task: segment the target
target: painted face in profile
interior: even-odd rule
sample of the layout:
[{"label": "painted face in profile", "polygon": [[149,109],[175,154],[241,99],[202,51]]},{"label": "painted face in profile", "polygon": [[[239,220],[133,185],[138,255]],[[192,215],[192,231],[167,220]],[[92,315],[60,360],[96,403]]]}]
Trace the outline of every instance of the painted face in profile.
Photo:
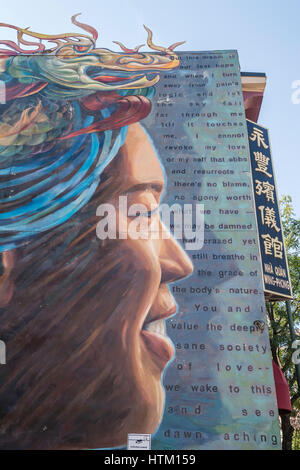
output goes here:
[{"label": "painted face in profile", "polygon": [[[164,392],[160,377],[174,353],[173,346],[164,334],[164,320],[175,313],[176,305],[168,289],[168,284],[190,274],[193,268],[189,259],[161,222],[158,208],[165,183],[162,169],[151,142],[138,122],[150,113],[154,86],[159,79],[159,73],[178,68],[179,60],[174,50],[181,42],[165,47],[154,45],[151,30],[146,27],[148,47],[155,52],[139,52],[140,46],[130,50],[120,43],[121,53],[95,47],[98,33],[94,27],[78,21],[75,14],[70,21],[84,32],[55,35],[40,33],[5,23],[0,25],[17,31],[18,44],[10,40],[2,41],[0,74],[6,85],[6,103],[0,114],[2,169],[4,194],[1,239],[2,270],[0,276],[1,337],[7,348],[6,366],[0,368],[0,445],[2,449],[77,449],[124,446],[128,433],[152,433],[159,426],[164,406]],[[95,234],[101,220],[97,208],[109,203],[116,213],[116,236],[102,240]],[[127,197],[128,207],[141,203],[145,209],[141,216],[149,230],[148,237],[136,238],[130,228],[137,222],[137,215],[120,210],[120,197]]]},{"label": "painted face in profile", "polygon": [[[149,238],[138,240],[130,238],[130,232],[127,240],[116,240],[114,249],[119,251],[120,258],[124,259],[131,273],[130,277],[128,297],[129,302],[122,312],[114,334],[118,336],[121,349],[118,353],[124,358],[123,366],[125,365],[124,389],[134,386],[135,408],[128,405],[128,424],[127,432],[153,432],[159,423],[163,412],[164,396],[161,380],[161,375],[167,363],[174,355],[173,347],[164,334],[165,319],[176,313],[176,306],[173,298],[168,289],[168,284],[189,275],[192,270],[191,262],[185,253],[172,237],[166,238],[166,229],[160,220],[159,212],[155,210],[159,205],[164,185],[164,178],[162,169],[152,145],[141,126],[137,125],[130,126],[125,144],[122,148],[111,170],[123,176],[118,194],[127,195],[129,207],[133,204],[142,204],[146,207],[149,226]],[[151,226],[159,229],[159,237],[151,236]],[[130,400],[130,395],[124,390],[124,395]],[[117,198],[110,198],[117,203]],[[126,221],[121,225],[126,227]],[[118,221],[119,216],[116,203]],[[130,216],[127,222],[131,223]]]},{"label": "painted face in profile", "polygon": [[[42,236],[26,247],[18,250],[14,258],[14,288],[4,316],[4,331],[7,335],[8,351],[7,366],[1,380],[4,418],[2,422],[9,442],[14,439],[14,423],[18,423],[19,437],[14,445],[21,448],[93,448],[122,446],[126,443],[128,433],[153,433],[161,421],[164,405],[164,393],[161,381],[162,372],[174,354],[173,346],[164,334],[164,320],[176,312],[176,305],[167,285],[190,274],[193,268],[190,260],[172,236],[167,235],[157,210],[165,183],[162,169],[152,144],[140,124],[129,125],[126,141],[115,158],[105,171],[100,185],[92,200],[75,216],[58,229]],[[117,239],[98,240],[95,229],[100,218],[95,216],[99,204],[109,203],[115,206],[118,221],[122,218],[122,229],[128,226],[135,218],[119,212],[119,196],[127,196],[128,206],[141,203],[148,209],[144,215],[150,235],[147,239],[133,239],[129,233],[126,239],[121,238],[117,224]],[[19,394],[12,406],[8,407],[9,395],[13,391]],[[151,226],[159,231],[159,237],[151,235]],[[16,380],[13,385],[9,378],[13,376]]]}]

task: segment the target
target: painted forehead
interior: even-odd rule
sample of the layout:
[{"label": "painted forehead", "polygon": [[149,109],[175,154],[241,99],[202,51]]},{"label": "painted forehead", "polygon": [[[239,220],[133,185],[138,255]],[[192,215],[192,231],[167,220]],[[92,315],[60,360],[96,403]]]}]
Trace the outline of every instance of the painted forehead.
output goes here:
[{"label": "painted forehead", "polygon": [[164,186],[164,178],[163,171],[155,150],[150,140],[141,125],[137,124],[129,126],[126,140],[120,151],[119,169],[126,177],[127,183],[132,185],[141,184],[147,184],[152,185],[157,190],[162,190]]}]

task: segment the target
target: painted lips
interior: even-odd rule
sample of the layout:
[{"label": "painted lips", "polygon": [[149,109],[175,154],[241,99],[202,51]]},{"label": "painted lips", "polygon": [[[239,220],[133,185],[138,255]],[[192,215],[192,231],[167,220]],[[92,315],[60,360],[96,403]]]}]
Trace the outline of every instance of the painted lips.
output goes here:
[{"label": "painted lips", "polygon": [[172,315],[176,312],[176,306],[175,306],[164,314],[161,318],[157,319],[145,324],[141,332],[141,334],[147,349],[150,351],[153,359],[160,369],[163,370],[168,362],[171,360],[174,355],[174,348],[170,341],[165,335],[165,321],[164,319]]}]

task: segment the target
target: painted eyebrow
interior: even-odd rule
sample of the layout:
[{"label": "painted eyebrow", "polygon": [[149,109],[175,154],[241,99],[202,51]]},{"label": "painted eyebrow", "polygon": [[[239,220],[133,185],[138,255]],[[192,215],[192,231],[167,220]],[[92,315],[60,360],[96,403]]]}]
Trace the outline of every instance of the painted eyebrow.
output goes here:
[{"label": "painted eyebrow", "polygon": [[150,190],[160,193],[163,191],[164,187],[164,186],[162,183],[158,182],[152,182],[154,183],[137,184],[130,187],[126,190],[125,190],[123,194],[125,193],[129,193],[141,191]]}]

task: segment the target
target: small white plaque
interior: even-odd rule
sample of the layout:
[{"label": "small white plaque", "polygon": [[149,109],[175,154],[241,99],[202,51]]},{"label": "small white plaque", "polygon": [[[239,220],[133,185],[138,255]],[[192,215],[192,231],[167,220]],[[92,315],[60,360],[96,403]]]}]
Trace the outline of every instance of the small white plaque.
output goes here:
[{"label": "small white plaque", "polygon": [[151,434],[128,434],[128,437],[127,450],[151,450]]}]

